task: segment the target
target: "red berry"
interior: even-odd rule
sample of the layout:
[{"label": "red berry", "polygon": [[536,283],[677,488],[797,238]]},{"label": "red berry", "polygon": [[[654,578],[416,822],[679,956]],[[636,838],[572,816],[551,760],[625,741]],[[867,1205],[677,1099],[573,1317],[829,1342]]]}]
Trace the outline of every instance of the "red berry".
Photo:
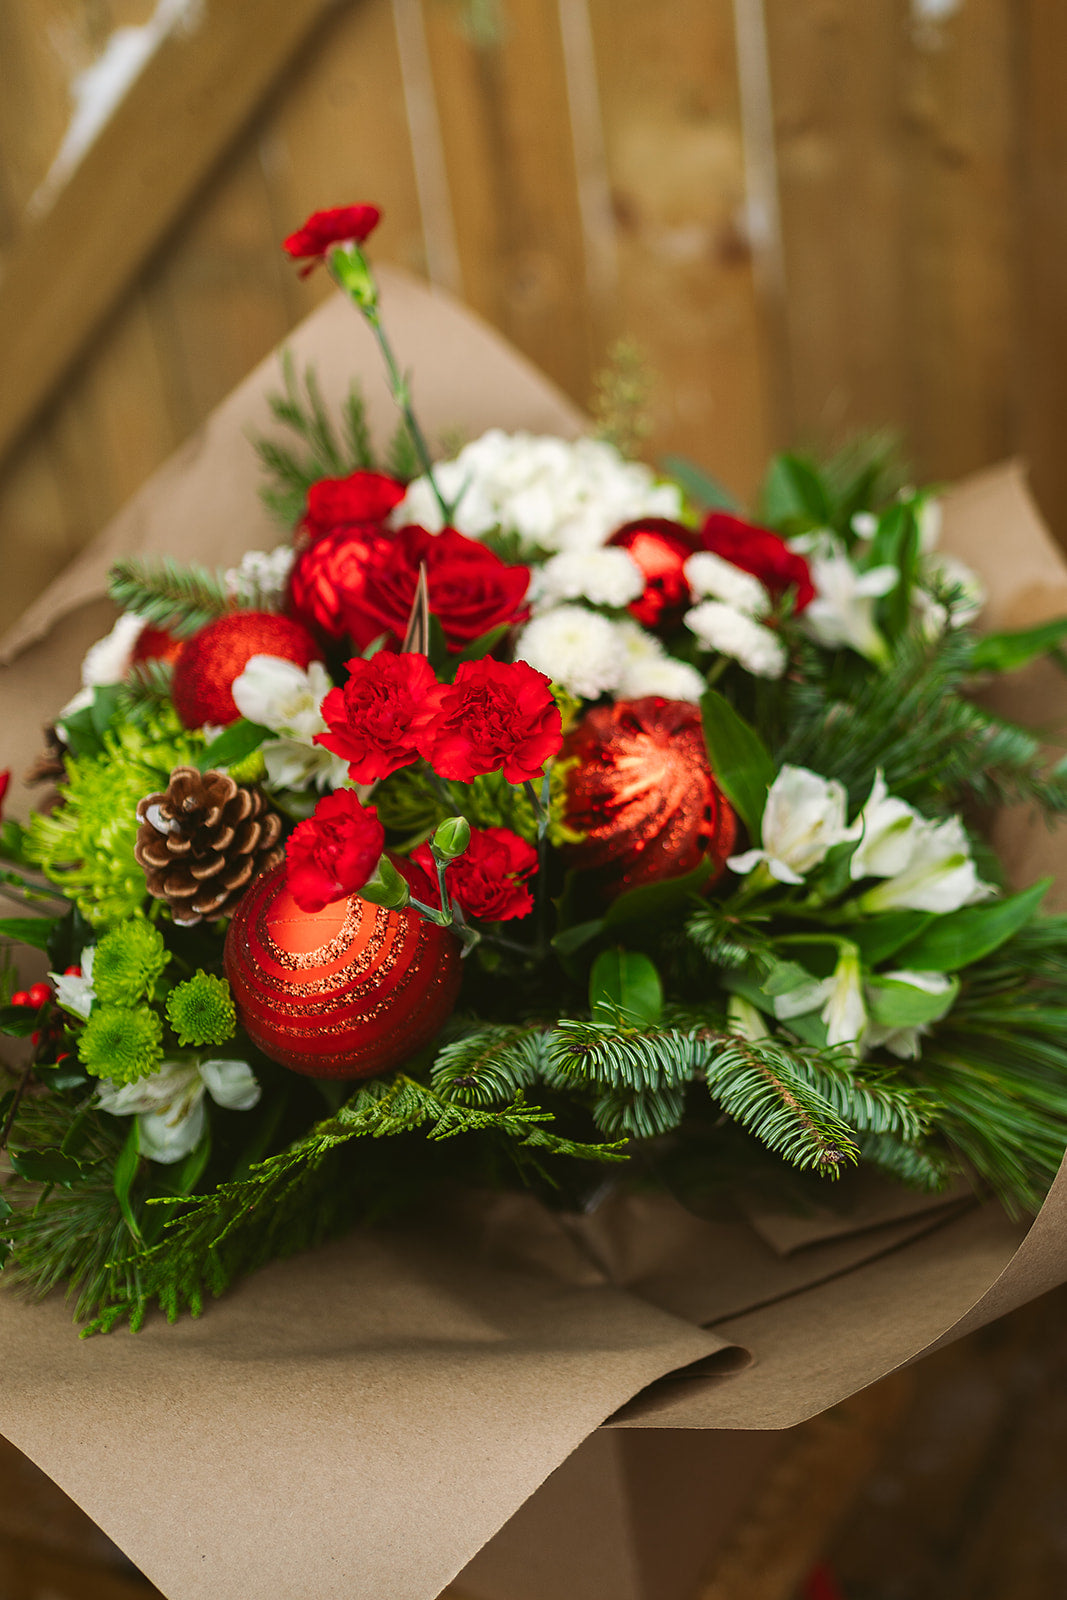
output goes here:
[{"label": "red berry", "polygon": [[36,1046],[40,1043],[41,1035],[40,1030],[35,1030],[31,1035],[31,1045]]},{"label": "red berry", "polygon": [[53,997],[51,987],[47,982],[40,981],[32,985],[28,992],[28,1000],[31,1007],[38,1008],[49,1003]]},{"label": "red berry", "polygon": [[82,968],[78,965],[71,965],[64,969],[64,976],[76,976],[80,977],[82,974]]},{"label": "red berry", "polygon": [[12,1006],[22,1007],[29,1006],[31,1003],[29,995],[27,991],[18,990],[11,995],[10,1002]]}]

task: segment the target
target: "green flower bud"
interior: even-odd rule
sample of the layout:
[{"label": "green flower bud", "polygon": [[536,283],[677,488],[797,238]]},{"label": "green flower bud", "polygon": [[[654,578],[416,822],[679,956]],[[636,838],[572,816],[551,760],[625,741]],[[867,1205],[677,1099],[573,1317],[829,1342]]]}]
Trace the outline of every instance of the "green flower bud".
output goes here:
[{"label": "green flower bud", "polygon": [[471,837],[471,827],[463,816],[454,816],[444,820],[437,826],[431,841],[431,849],[435,857],[447,862],[462,856],[469,846]]},{"label": "green flower bud", "polygon": [[378,292],[368,263],[360,248],[355,243],[345,246],[337,246],[329,251],[329,265],[335,280],[360,308],[366,311],[376,310],[378,302]]},{"label": "green flower bud", "polygon": [[398,909],[407,905],[411,898],[409,885],[387,856],[382,855],[371,877],[358,892],[361,899],[391,909]]}]

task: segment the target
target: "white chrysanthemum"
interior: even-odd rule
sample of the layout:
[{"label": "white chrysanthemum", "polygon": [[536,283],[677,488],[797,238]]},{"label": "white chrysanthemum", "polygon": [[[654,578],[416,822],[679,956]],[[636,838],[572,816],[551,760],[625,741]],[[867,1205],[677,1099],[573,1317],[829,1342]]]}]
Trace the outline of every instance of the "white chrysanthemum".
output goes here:
[{"label": "white chrysanthemum", "polygon": [[635,661],[625,667],[617,685],[616,699],[636,699],[650,695],[660,696],[669,700],[699,702],[707,687],[706,679],[695,667],[665,654],[658,658]]},{"label": "white chrysanthemum", "polygon": [[585,601],[591,604],[621,609],[642,594],[645,584],[644,576],[637,564],[625,550],[611,547],[588,551],[566,551],[553,556],[541,567],[534,570],[531,592],[535,610],[542,611],[566,601]]},{"label": "white chrysanthemum", "polygon": [[542,614],[526,625],[517,642],[515,656],[542,672],[573,695],[591,700],[616,690],[626,663],[625,647],[619,636],[619,627],[604,616],[577,605],[566,605]]},{"label": "white chrysanthemum", "polygon": [[706,600],[685,614],[685,622],[704,647],[738,660],[747,671],[756,677],[779,678],[785,670],[788,658],[785,649],[777,635],[745,613],[716,600]]},{"label": "white chrysanthemum", "polygon": [[109,633],[90,647],[82,662],[81,679],[84,687],[89,688],[121,682],[129,670],[135,645],[146,625],[144,619],[128,611],[120,616]]},{"label": "white chrysanthemum", "polygon": [[690,587],[696,596],[714,598],[752,616],[762,615],[770,609],[768,593],[758,579],[712,552],[703,551],[693,554],[686,562],[684,572]]},{"label": "white chrysanthemum", "polygon": [[232,686],[233,697],[242,716],[282,736],[264,744],[262,751],[269,781],[278,788],[297,789],[312,784],[321,789],[340,787],[347,779],[347,763],[314,742],[315,735],[327,731],[320,709],[323,698],[333,685],[325,669],[320,662],[311,662],[305,671],[291,661],[267,655],[252,656]]},{"label": "white chrysanthemum", "polygon": [[[435,465],[434,477],[445,502],[454,505],[452,524],[462,533],[477,539],[498,528],[517,534],[526,550],[585,551],[599,549],[622,523],[644,516],[679,517],[683,506],[677,486],[658,483],[647,466],[626,461],[611,444],[587,438],[572,441],[493,429],[463,448],[454,460]],[[444,525],[440,506],[427,478],[415,479],[390,519],[395,527],[414,521],[436,532]]]},{"label": "white chrysanthemum", "polygon": [[283,544],[269,552],[254,550],[245,553],[237,567],[227,570],[223,576],[227,594],[245,607],[263,610],[279,609],[286,590],[290,573],[295,557],[295,551],[291,545]]}]

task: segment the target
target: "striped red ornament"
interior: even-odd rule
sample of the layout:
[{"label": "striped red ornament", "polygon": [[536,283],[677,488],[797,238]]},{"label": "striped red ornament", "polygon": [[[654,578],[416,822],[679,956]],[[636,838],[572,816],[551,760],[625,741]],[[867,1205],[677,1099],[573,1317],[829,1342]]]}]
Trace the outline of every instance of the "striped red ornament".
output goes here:
[{"label": "striped red ornament", "polygon": [[453,1009],[461,982],[460,948],[453,934],[408,910],[388,910],[352,896],[310,913],[299,908],[288,889],[285,862],[257,877],[238,904],[225,941],[224,965],[242,1026],[266,1056],[300,1074],[323,1078],[364,1078],[398,1067],[435,1036]]}]

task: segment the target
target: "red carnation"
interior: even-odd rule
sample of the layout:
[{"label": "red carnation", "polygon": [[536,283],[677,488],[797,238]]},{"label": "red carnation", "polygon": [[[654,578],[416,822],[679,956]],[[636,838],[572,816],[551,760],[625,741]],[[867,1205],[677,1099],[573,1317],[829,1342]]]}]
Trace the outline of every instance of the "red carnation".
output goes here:
[{"label": "red carnation", "polygon": [[700,536],[702,547],[756,577],[773,596],[778,597],[791,588],[795,590],[794,614],[798,614],[810,604],[816,594],[808,564],[801,556],[791,551],[778,535],[727,513],[717,511],[709,514],[702,527]]},{"label": "red carnation", "polygon": [[345,478],[325,478],[313,484],[308,491],[307,506],[303,527],[314,538],[342,524],[381,523],[405,496],[405,486],[388,475],[360,469]]},{"label": "red carnation", "polygon": [[[466,915],[484,920],[501,921],[526,916],[533,909],[534,901],[526,880],[537,870],[538,858],[536,848],[520,836],[505,828],[471,829],[471,838],[466,852],[448,865],[445,874],[446,885],[452,898]],[[439,905],[435,864],[428,844],[422,844],[412,853],[411,861],[424,872],[432,884],[432,905]]]},{"label": "red carnation", "polygon": [[11,773],[10,769],[4,769],[0,774],[0,817],[2,817],[3,805],[10,783],[11,777]]},{"label": "red carnation", "polygon": [[358,783],[370,783],[384,778],[418,758],[417,735],[436,708],[438,684],[433,669],[424,655],[380,651],[368,660],[358,658],[346,663],[350,675],[343,687],[329,690],[322,703],[322,714],[330,731],[316,735],[314,741],[349,762],[349,775]]},{"label": "red carnation", "polygon": [[298,905],[306,912],[317,912],[333,901],[356,893],[373,874],[385,844],[385,831],[373,807],[364,808],[351,790],[339,790],[320,799],[312,816],[298,824],[287,844],[287,873],[289,887]]},{"label": "red carnation", "polygon": [[310,259],[312,264],[324,258],[331,247],[350,243],[362,244],[379,223],[381,213],[377,207],[365,203],[313,212],[302,226],[283,241],[283,248],[294,259]]},{"label": "red carnation", "polygon": [[561,717],[546,676],[522,661],[506,664],[489,658],[461,663],[452,686],[438,689],[438,713],[419,733],[419,749],[439,776],[468,783],[478,776],[501,770],[508,782],[519,783],[539,777],[546,762],[557,754],[562,744]]},{"label": "red carnation", "polygon": [[348,580],[341,601],[348,630],[358,650],[386,631],[399,641],[404,640],[422,564],[426,569],[430,612],[439,620],[449,647],[457,651],[494,627],[525,619],[523,603],[530,577],[528,567],[507,564],[488,548],[450,528],[436,534],[410,524],[391,536],[382,531],[358,563],[352,561],[347,568]]}]

